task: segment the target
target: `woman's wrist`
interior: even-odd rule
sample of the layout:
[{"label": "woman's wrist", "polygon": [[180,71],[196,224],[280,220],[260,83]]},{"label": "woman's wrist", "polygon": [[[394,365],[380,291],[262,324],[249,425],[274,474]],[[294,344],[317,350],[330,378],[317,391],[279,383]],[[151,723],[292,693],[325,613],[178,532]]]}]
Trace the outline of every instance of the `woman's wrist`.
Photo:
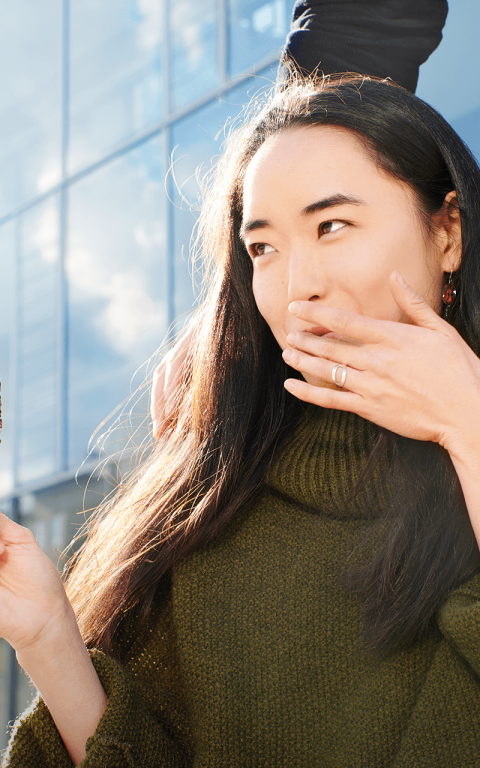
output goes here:
[{"label": "woman's wrist", "polygon": [[444,447],[448,451],[461,486],[470,520],[477,542],[480,548],[480,408],[472,406],[468,409],[468,423],[458,424],[449,433],[444,443]]},{"label": "woman's wrist", "polygon": [[84,644],[75,617],[73,610],[70,605],[65,615],[54,620],[43,630],[42,635],[25,647],[16,651],[17,661],[24,670],[36,682],[35,678],[43,675],[45,671],[56,665],[62,657],[70,657],[73,651],[83,655]]},{"label": "woman's wrist", "polygon": [[73,618],[53,628],[47,637],[21,651],[17,651],[17,659],[19,663],[35,684],[48,708],[68,752],[75,766],[85,758],[85,747],[87,739],[93,735],[108,703],[108,698],[98,677],[77,625],[72,611]]},{"label": "woman's wrist", "polygon": [[464,407],[446,435],[442,445],[448,452],[456,468],[462,468],[468,472],[470,468],[480,475],[480,398],[477,407],[471,403],[468,407]]}]

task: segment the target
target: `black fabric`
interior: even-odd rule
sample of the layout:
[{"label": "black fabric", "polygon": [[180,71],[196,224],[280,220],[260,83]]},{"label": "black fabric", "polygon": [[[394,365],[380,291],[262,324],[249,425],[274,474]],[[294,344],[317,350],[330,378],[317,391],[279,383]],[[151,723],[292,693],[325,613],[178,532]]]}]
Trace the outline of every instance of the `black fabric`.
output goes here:
[{"label": "black fabric", "polygon": [[354,2],[347,0],[296,0],[292,22],[277,80],[283,84],[288,77],[288,70],[284,62],[292,58],[303,73],[312,73],[317,67],[325,74],[351,72],[384,78],[388,77],[412,92],[416,89],[419,67],[440,43],[448,9],[447,0],[361,0]]}]

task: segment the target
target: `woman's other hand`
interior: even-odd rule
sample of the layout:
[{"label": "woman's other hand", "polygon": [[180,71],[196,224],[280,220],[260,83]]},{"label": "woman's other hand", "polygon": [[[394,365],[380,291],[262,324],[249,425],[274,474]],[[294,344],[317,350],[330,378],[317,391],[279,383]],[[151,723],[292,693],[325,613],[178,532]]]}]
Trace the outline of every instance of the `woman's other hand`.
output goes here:
[{"label": "woman's other hand", "polygon": [[59,573],[52,562],[39,546],[30,530],[17,524],[0,512],[0,636],[8,642],[19,654],[47,641],[50,636],[57,633],[58,629],[64,622],[72,620],[73,612],[65,592]]},{"label": "woman's other hand", "polygon": [[161,437],[175,419],[179,403],[179,396],[185,364],[190,350],[195,329],[195,325],[191,323],[182,337],[168,353],[155,370],[153,378],[151,398],[151,413],[153,433],[156,439]]},{"label": "woman's other hand", "polygon": [[83,641],[72,609],[59,574],[51,561],[44,553],[29,530],[17,524],[0,513],[0,635],[15,649],[18,661],[37,687],[47,706],[74,765],[78,765],[86,756],[86,741],[94,732],[106,708],[108,700]]}]

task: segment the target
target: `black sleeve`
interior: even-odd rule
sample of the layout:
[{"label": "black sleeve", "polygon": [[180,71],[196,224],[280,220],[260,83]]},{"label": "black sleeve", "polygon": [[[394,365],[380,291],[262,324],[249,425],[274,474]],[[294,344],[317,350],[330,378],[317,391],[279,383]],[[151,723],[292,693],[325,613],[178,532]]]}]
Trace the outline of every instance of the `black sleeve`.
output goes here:
[{"label": "black sleeve", "polygon": [[278,74],[278,83],[284,82],[289,77],[285,61],[293,60],[303,73],[312,73],[317,67],[326,74],[351,72],[384,78],[388,77],[414,93],[417,84],[419,67],[437,47],[442,38],[442,31],[448,11],[447,0],[341,0],[297,0],[294,7],[293,17]]}]

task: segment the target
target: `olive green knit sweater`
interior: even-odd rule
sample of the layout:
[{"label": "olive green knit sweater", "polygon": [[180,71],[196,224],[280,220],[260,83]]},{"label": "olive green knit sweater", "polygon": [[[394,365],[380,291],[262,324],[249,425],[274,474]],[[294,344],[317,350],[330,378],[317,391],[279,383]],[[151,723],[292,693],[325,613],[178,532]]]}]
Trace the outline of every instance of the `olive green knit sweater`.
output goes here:
[{"label": "olive green knit sweater", "polygon": [[[377,768],[467,768],[480,765],[480,578],[479,574],[448,596],[429,635],[415,647],[383,657],[363,654],[360,640],[361,604],[342,589],[337,576],[365,521],[360,507],[356,513],[343,511],[345,467],[359,473],[374,429],[356,416],[314,408],[272,465],[264,488],[215,542],[176,568],[169,593],[157,598],[147,629],[135,637],[121,665],[95,651],[91,656],[110,701],[94,735],[88,741],[82,768]],[[34,702],[15,724],[4,766],[15,768],[71,768],[72,764],[42,700]]]}]

